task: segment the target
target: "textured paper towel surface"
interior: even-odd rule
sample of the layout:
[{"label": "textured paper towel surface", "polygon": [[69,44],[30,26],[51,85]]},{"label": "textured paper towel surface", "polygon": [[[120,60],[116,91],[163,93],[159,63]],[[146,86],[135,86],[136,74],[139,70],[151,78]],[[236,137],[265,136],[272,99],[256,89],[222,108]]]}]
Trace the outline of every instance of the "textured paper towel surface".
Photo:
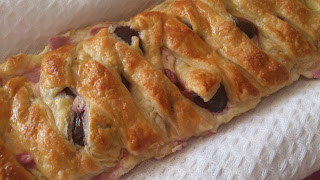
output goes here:
[{"label": "textured paper towel surface", "polygon": [[282,90],[275,94],[266,98],[254,109],[240,116],[229,123],[221,127],[216,134],[209,137],[195,138],[189,142],[189,145],[182,151],[172,155],[160,161],[153,160],[143,163],[135,171],[130,174],[126,175],[126,179],[187,179],[193,180],[200,179],[253,179],[282,179],[286,180],[291,179],[301,179],[320,168],[320,91],[320,82],[301,79],[293,85]]},{"label": "textured paper towel surface", "polygon": [[[141,164],[122,179],[188,179],[192,180],[199,179],[301,179],[320,168],[320,81],[300,79],[301,80],[271,96],[263,99],[256,109],[242,115],[220,128],[217,134],[208,137],[194,138],[188,142],[188,146],[181,151],[167,157],[162,160],[150,160]],[[74,29],[105,20],[112,21],[125,19],[144,9],[150,4],[155,4],[161,1],[141,0],[98,0],[94,1],[88,0],[80,0],[76,1],[66,0],[61,1],[43,0],[28,1],[18,0],[0,0],[0,58],[3,62],[8,56],[21,52],[28,53],[39,53],[45,45],[49,37],[63,32],[69,29]]]}]

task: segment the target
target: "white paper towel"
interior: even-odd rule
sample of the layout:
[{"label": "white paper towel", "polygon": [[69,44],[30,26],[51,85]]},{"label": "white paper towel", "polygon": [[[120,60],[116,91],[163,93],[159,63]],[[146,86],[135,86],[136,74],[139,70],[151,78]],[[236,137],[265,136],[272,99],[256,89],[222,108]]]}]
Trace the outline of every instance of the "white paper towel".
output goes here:
[{"label": "white paper towel", "polygon": [[[192,180],[201,179],[301,179],[320,168],[320,80],[309,80],[301,79],[293,85],[284,89],[269,97],[264,98],[257,108],[236,118],[231,122],[221,127],[217,133],[209,137],[194,138],[188,142],[188,146],[181,151],[167,157],[162,160],[150,160],[143,163],[122,178],[125,179],[188,179]],[[6,58],[19,52],[28,53],[39,53],[47,43],[48,38],[70,29],[74,29],[105,20],[112,21],[127,19],[150,5],[158,3],[162,0],[98,0],[94,1],[88,0],[36,0],[32,1],[14,0],[0,0],[0,58],[3,62]]]},{"label": "white paper towel", "polygon": [[282,90],[277,93],[265,98],[256,108],[234,119],[229,123],[221,127],[216,134],[209,137],[199,138],[194,138],[185,149],[166,158],[160,161],[153,160],[143,163],[131,173],[125,176],[128,179],[179,179],[183,180],[210,179],[242,179],[246,180],[267,179],[273,180],[278,179],[302,179],[313,172],[320,168],[320,82],[301,79],[293,85]]}]

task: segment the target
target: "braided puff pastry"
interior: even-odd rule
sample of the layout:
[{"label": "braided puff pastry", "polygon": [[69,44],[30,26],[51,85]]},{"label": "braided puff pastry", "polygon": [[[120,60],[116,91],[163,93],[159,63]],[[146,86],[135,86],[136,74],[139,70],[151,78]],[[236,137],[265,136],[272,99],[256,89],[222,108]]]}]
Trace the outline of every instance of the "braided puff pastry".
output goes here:
[{"label": "braided puff pastry", "polygon": [[82,29],[70,31],[63,35],[51,38],[47,47],[39,55],[27,55],[21,54],[11,57],[0,66],[0,166],[0,179],[89,179],[116,179],[144,160],[151,158],[161,158],[182,148],[188,138],[215,132],[220,124],[230,121],[234,117],[256,106],[260,99],[290,84],[302,75],[308,78],[320,78],[320,72],[320,4],[318,0],[301,1],[295,0],[168,0],[137,15],[126,22],[102,23]]}]

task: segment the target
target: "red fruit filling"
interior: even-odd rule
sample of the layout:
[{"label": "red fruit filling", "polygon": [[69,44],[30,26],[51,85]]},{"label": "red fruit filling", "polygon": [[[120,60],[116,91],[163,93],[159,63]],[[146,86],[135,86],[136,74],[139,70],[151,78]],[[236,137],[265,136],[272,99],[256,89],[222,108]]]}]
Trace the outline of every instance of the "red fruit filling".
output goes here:
[{"label": "red fruit filling", "polygon": [[69,125],[68,130],[68,139],[71,140],[72,138],[73,143],[78,145],[83,146],[86,144],[85,137],[85,120],[86,116],[85,109],[85,103],[84,99],[76,94],[73,90],[68,87],[67,87],[62,90],[62,93],[66,94],[66,95],[74,97],[74,98],[72,106],[72,111],[73,111],[71,116]]},{"label": "red fruit filling", "polygon": [[30,81],[36,84],[37,83],[40,81],[41,68],[39,67],[35,67],[37,68],[34,68],[29,71],[23,72],[22,75],[23,76],[25,77]]},{"label": "red fruit filling", "polygon": [[188,91],[185,87],[184,83],[181,82],[175,74],[171,71],[167,69],[165,69],[165,75],[169,78],[172,83],[176,85],[184,96],[188,98],[196,104],[201,107],[215,113],[221,112],[226,108],[228,100],[227,95],[225,89],[223,85],[220,85],[220,87],[217,91],[215,95],[207,102],[204,102],[202,98],[195,93],[193,92]]},{"label": "red fruit filling", "polygon": [[85,144],[85,135],[84,128],[85,110],[85,103],[83,99],[79,96],[78,96],[74,99],[72,107],[73,113],[71,120],[71,136],[74,143],[80,145],[80,146],[84,146]]},{"label": "red fruit filling", "polygon": [[35,168],[35,162],[31,154],[27,153],[21,153],[17,155],[16,156],[16,160],[25,168],[30,169]]},{"label": "red fruit filling", "polygon": [[131,85],[129,81],[127,81],[127,80],[122,74],[121,77],[122,82],[128,90],[130,89]]},{"label": "red fruit filling", "polygon": [[242,31],[251,39],[253,39],[256,35],[257,37],[258,31],[256,27],[253,23],[248,20],[244,18],[238,17],[232,16],[234,17],[232,17],[237,27]]},{"label": "red fruit filling", "polygon": [[104,28],[108,28],[108,26],[104,26],[100,27],[93,27],[89,32],[91,36],[93,36],[97,34],[100,30]]},{"label": "red fruit filling", "polygon": [[128,26],[120,26],[115,29],[114,33],[124,41],[130,45],[132,44],[132,37],[135,36],[139,38],[139,48],[143,51],[142,41],[141,40],[139,35],[139,31],[138,33],[137,31],[133,29]]},{"label": "red fruit filling", "polygon": [[70,45],[72,44],[72,40],[68,37],[62,36],[55,36],[57,37],[53,37],[48,40],[48,42],[50,50],[52,50],[56,49],[65,45]]}]

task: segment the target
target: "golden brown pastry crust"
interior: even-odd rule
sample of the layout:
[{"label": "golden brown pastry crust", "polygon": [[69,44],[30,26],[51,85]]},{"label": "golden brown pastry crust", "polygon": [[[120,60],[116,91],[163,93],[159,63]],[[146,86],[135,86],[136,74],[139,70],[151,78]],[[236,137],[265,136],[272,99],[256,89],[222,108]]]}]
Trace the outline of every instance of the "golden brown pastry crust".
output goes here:
[{"label": "golden brown pastry crust", "polygon": [[[319,50],[320,30],[319,1],[277,0],[170,0],[150,8],[132,18],[127,22],[102,23],[79,30],[73,30],[49,40],[49,44],[40,55],[28,55],[20,54],[10,58],[0,66],[0,120],[0,175],[3,179],[24,177],[32,179],[31,173],[36,179],[62,179],[117,178],[131,169],[137,164],[149,158],[160,158],[182,148],[188,138],[217,131],[218,126],[229,121],[234,117],[254,107],[262,97],[270,94],[298,79],[300,75],[316,78],[320,76],[320,55]],[[252,39],[239,27],[235,19],[250,22],[257,32]],[[227,101],[222,109],[215,111],[205,107],[213,101],[223,101],[224,95]],[[26,166],[22,160],[16,159],[22,153],[34,162],[34,166]],[[204,102],[197,103],[194,97],[199,99]]]},{"label": "golden brown pastry crust", "polygon": [[3,141],[0,138],[0,155],[1,153],[0,160],[0,179],[7,180],[18,180],[23,179],[30,180],[34,179],[32,175],[19,164],[16,160],[13,154],[7,148]]}]

